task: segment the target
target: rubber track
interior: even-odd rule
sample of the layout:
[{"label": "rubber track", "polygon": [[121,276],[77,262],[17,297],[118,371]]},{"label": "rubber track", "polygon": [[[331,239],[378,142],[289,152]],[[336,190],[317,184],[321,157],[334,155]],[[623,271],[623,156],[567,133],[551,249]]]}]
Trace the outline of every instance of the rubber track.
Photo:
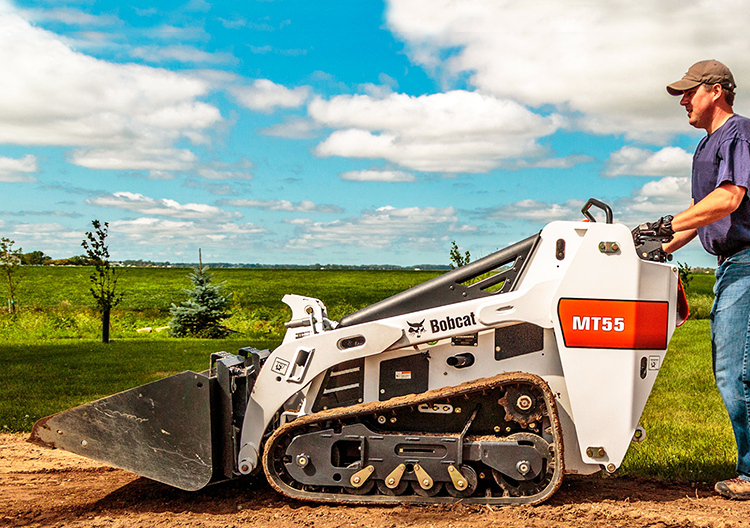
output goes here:
[{"label": "rubber track", "polygon": [[[388,504],[421,503],[427,504],[463,502],[469,504],[510,505],[529,505],[538,504],[548,499],[560,487],[564,471],[563,464],[563,446],[561,429],[555,399],[546,382],[539,376],[522,372],[506,372],[491,378],[483,378],[451,387],[436,389],[416,395],[407,395],[380,402],[370,402],[342,408],[337,408],[303,416],[278,428],[266,443],[263,456],[263,467],[268,480],[277,491],[291,498],[308,501],[350,504]],[[336,420],[350,420],[358,416],[384,412],[393,409],[418,405],[442,398],[460,396],[465,394],[488,389],[514,382],[528,383],[537,387],[543,392],[552,431],[554,451],[554,471],[551,481],[545,489],[535,495],[516,497],[505,496],[499,497],[474,496],[462,498],[447,496],[424,497],[416,495],[387,496],[378,494],[368,495],[355,495],[344,492],[336,493],[300,490],[287,484],[275,470],[273,455],[276,445],[287,437],[311,424]]]}]

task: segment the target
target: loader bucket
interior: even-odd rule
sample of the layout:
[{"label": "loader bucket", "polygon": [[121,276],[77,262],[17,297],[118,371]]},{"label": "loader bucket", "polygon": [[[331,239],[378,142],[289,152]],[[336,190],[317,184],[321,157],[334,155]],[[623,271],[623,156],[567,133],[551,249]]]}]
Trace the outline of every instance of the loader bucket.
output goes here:
[{"label": "loader bucket", "polygon": [[211,415],[209,378],[202,374],[187,371],[176,375],[144,385],[41,419],[35,424],[29,441],[49,447],[60,448],[149,478],[187,491],[194,491],[205,487],[213,476]]}]

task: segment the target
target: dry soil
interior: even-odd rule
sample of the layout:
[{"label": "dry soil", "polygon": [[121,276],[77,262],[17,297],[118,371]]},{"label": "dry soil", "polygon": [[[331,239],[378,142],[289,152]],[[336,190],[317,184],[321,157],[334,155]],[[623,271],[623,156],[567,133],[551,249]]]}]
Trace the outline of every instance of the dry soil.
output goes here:
[{"label": "dry soil", "polygon": [[0,526],[130,527],[173,526],[200,527],[288,527],[347,528],[352,526],[461,528],[496,527],[510,528],[627,527],[680,528],[750,526],[750,502],[729,501],[715,495],[709,485],[687,486],[627,478],[567,477],[559,491],[546,503],[533,507],[494,507],[469,505],[372,507],[315,505],[287,499],[279,495],[263,482],[235,482],[217,485],[196,493],[183,492],[120,470],[113,469],[66,452],[41,448],[26,442],[24,435],[0,434]]}]

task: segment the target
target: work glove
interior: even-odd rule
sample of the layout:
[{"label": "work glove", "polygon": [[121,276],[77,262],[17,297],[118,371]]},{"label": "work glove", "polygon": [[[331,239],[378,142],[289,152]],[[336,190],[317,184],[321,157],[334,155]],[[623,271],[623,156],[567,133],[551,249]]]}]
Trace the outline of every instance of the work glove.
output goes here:
[{"label": "work glove", "polygon": [[660,238],[662,242],[667,242],[671,241],[674,235],[674,231],[671,224],[673,216],[667,215],[654,222],[649,222],[643,223],[636,227],[632,232],[633,239],[636,245],[644,243],[644,237]]}]

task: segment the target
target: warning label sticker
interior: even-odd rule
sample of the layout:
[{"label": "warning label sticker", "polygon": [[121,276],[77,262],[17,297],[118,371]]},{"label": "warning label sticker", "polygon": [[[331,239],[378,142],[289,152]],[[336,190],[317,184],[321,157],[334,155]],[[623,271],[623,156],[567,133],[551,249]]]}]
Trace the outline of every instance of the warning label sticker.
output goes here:
[{"label": "warning label sticker", "polygon": [[281,375],[285,375],[287,370],[290,363],[285,360],[280,358],[276,358],[274,362],[272,367],[272,371],[276,373]]},{"label": "warning label sticker", "polygon": [[412,375],[411,371],[395,371],[395,379],[398,380],[408,380],[412,379]]}]

